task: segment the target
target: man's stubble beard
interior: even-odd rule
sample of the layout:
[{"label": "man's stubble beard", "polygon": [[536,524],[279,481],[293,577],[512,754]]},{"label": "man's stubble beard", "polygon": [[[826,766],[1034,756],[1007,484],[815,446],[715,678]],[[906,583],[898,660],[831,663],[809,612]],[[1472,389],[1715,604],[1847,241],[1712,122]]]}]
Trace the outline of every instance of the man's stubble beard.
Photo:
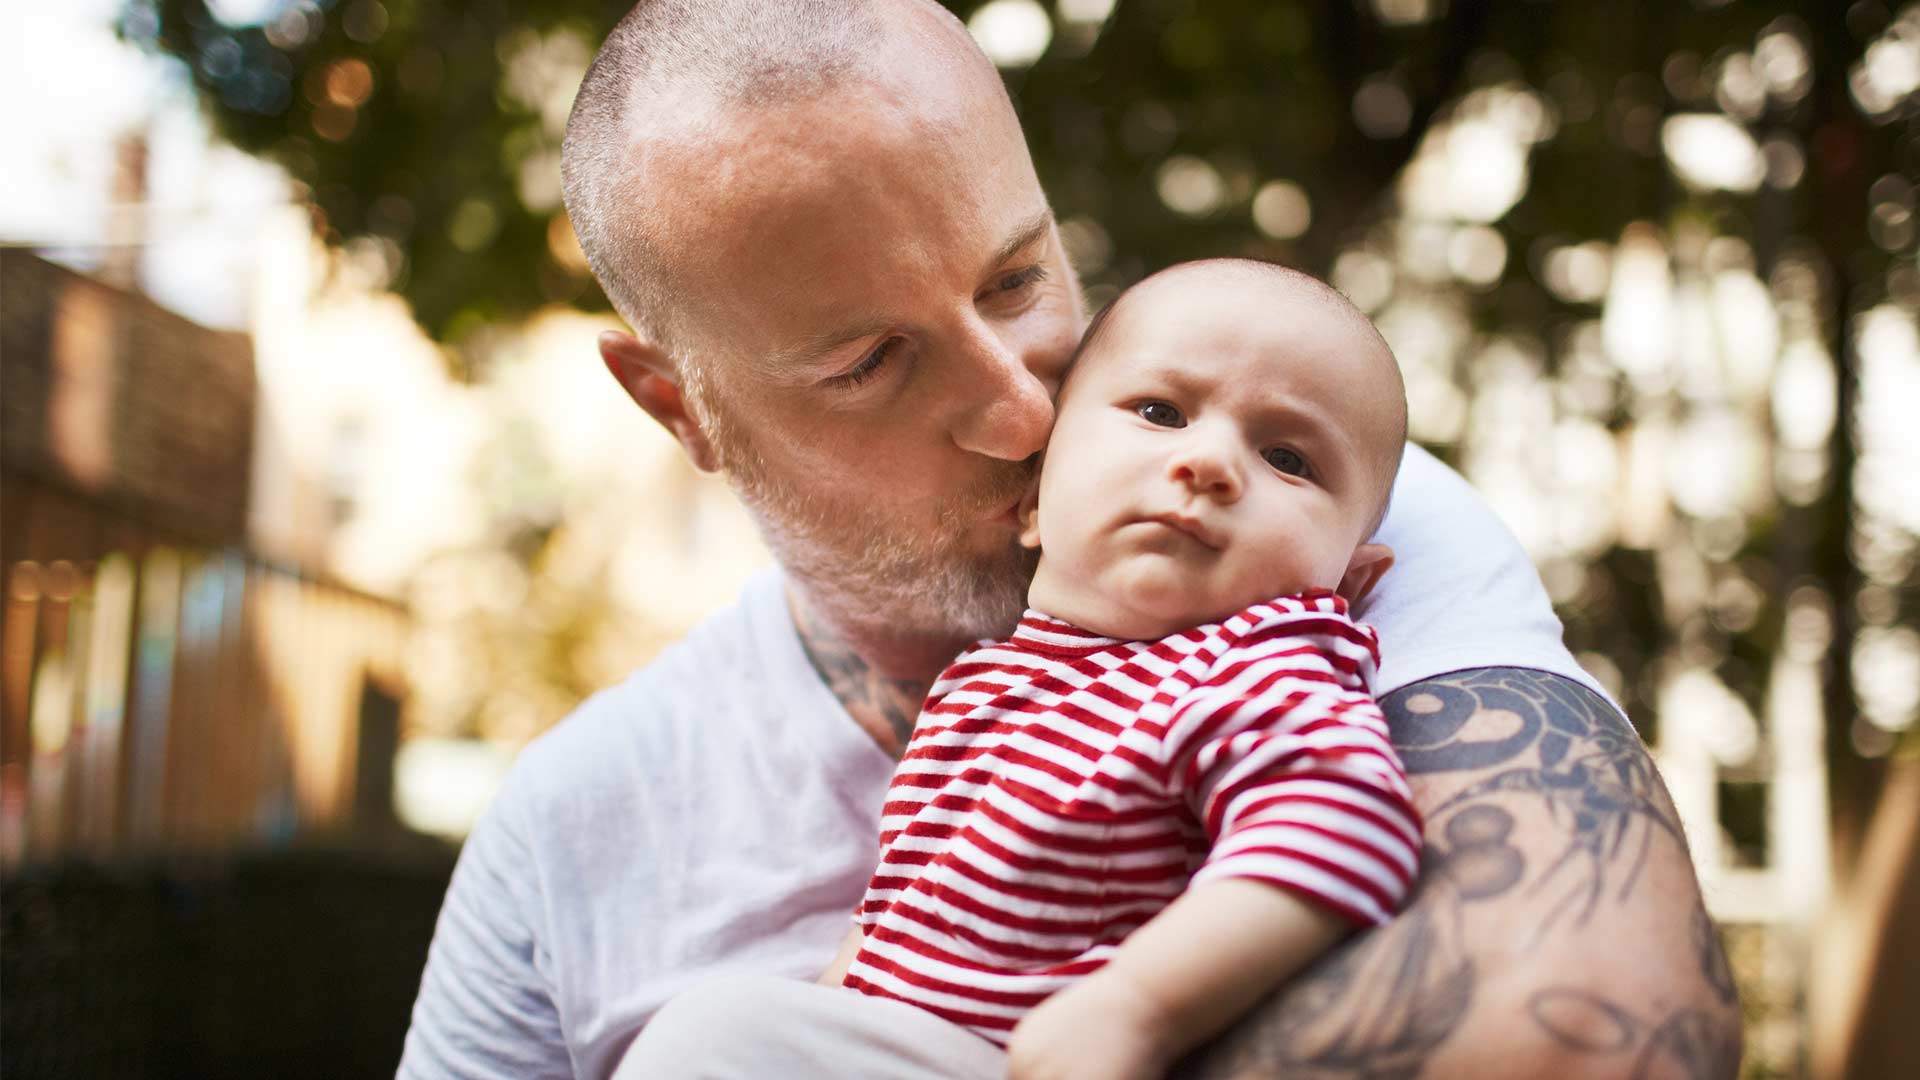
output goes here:
[{"label": "man's stubble beard", "polygon": [[976,551],[969,543],[985,520],[1023,495],[1033,481],[1033,463],[992,460],[984,477],[967,491],[944,499],[921,520],[906,520],[885,510],[879,501],[803,491],[793,479],[780,475],[723,411],[695,404],[703,430],[731,486],[755,520],[778,563],[810,588],[810,596],[847,616],[883,619],[904,633],[975,639],[1009,634],[1023,612],[1038,553],[1021,547],[1009,528],[1005,546]]}]

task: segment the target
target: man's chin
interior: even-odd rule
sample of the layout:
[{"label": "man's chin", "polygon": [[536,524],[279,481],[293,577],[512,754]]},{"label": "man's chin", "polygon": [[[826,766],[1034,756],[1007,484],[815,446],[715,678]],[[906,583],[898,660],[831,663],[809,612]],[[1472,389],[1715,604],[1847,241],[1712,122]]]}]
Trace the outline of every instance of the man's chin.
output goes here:
[{"label": "man's chin", "polygon": [[882,618],[906,633],[942,635],[966,640],[1005,635],[1019,620],[1038,555],[1018,545],[1012,536],[999,529],[972,530],[941,550],[916,549],[900,538],[866,537],[835,544],[776,528],[762,528],[777,561],[836,605]]},{"label": "man's chin", "polygon": [[886,607],[901,620],[902,628],[972,640],[1009,634],[1023,613],[1037,556],[1014,544],[996,544],[989,547],[929,554],[924,560],[896,565],[885,581],[872,582],[887,596]]}]

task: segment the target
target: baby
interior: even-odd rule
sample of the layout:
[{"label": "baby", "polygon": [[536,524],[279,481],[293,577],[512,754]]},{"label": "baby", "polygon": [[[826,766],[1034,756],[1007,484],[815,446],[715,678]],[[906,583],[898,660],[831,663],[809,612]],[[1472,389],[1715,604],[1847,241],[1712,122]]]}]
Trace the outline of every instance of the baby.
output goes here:
[{"label": "baby", "polygon": [[1041,551],[1028,611],[1011,638],[970,647],[934,683],[882,808],[881,858],[846,944],[821,982],[862,996],[774,981],[710,983],[709,991],[774,1001],[760,1022],[791,1025],[806,1047],[777,1063],[734,1059],[727,1031],[700,1019],[645,1029],[617,1075],[1160,1078],[1180,1054],[1216,1033],[1350,930],[1388,920],[1416,874],[1421,825],[1381,714],[1366,688],[1378,660],[1375,635],[1346,616],[1389,568],[1392,553],[1373,542],[1405,444],[1405,401],[1396,362],[1369,322],[1333,290],[1295,271],[1239,260],[1177,265],[1134,286],[1093,321],[1062,391],[1037,490],[1022,507],[1023,542]]},{"label": "baby", "polygon": [[1094,320],[1061,393],[1037,491],[1022,509],[1022,542],[1041,552],[1025,618],[1010,638],[969,648],[935,682],[889,791],[881,826],[882,856],[848,943],[823,981],[916,1005],[1007,1048],[1012,1076],[1156,1077],[1351,930],[1388,920],[1416,875],[1421,825],[1380,711],[1366,690],[1378,659],[1375,636],[1346,615],[1391,566],[1391,552],[1367,540],[1381,521],[1405,442],[1405,400],[1395,359],[1367,319],[1330,288],[1292,270],[1235,259],[1181,264],[1137,284]]}]

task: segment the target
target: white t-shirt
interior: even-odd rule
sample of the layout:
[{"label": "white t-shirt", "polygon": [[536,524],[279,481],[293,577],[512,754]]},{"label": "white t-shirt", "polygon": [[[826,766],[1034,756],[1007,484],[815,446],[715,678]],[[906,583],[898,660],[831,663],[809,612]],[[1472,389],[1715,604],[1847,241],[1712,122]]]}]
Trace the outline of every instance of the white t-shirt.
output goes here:
[{"label": "white t-shirt", "polygon": [[[399,1072],[402,1077],[606,1077],[641,1026],[675,992],[717,974],[755,972],[812,979],[831,961],[876,863],[879,809],[895,764],[849,717],[809,663],[792,623],[780,575],[771,571],[750,581],[736,606],[713,616],[652,664],[594,697],[524,751],[465,845],[438,922]],[[1398,562],[1354,617],[1374,625],[1383,643],[1376,695],[1446,672],[1481,667],[1525,667],[1555,672],[1599,689],[1562,646],[1560,625],[1525,553],[1466,482],[1425,451],[1410,447],[1379,539],[1393,547]]]}]

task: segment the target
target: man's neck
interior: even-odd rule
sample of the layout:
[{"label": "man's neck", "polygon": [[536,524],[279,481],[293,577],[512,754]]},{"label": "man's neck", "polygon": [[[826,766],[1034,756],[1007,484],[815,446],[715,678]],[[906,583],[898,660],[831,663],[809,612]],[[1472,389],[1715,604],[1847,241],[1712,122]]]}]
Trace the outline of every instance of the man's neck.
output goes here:
[{"label": "man's neck", "polygon": [[861,617],[815,597],[808,589],[790,580],[787,588],[789,604],[802,643],[811,662],[851,716],[880,747],[896,757],[903,753],[925,696],[936,677],[967,642],[951,635],[914,634],[876,618]]}]

